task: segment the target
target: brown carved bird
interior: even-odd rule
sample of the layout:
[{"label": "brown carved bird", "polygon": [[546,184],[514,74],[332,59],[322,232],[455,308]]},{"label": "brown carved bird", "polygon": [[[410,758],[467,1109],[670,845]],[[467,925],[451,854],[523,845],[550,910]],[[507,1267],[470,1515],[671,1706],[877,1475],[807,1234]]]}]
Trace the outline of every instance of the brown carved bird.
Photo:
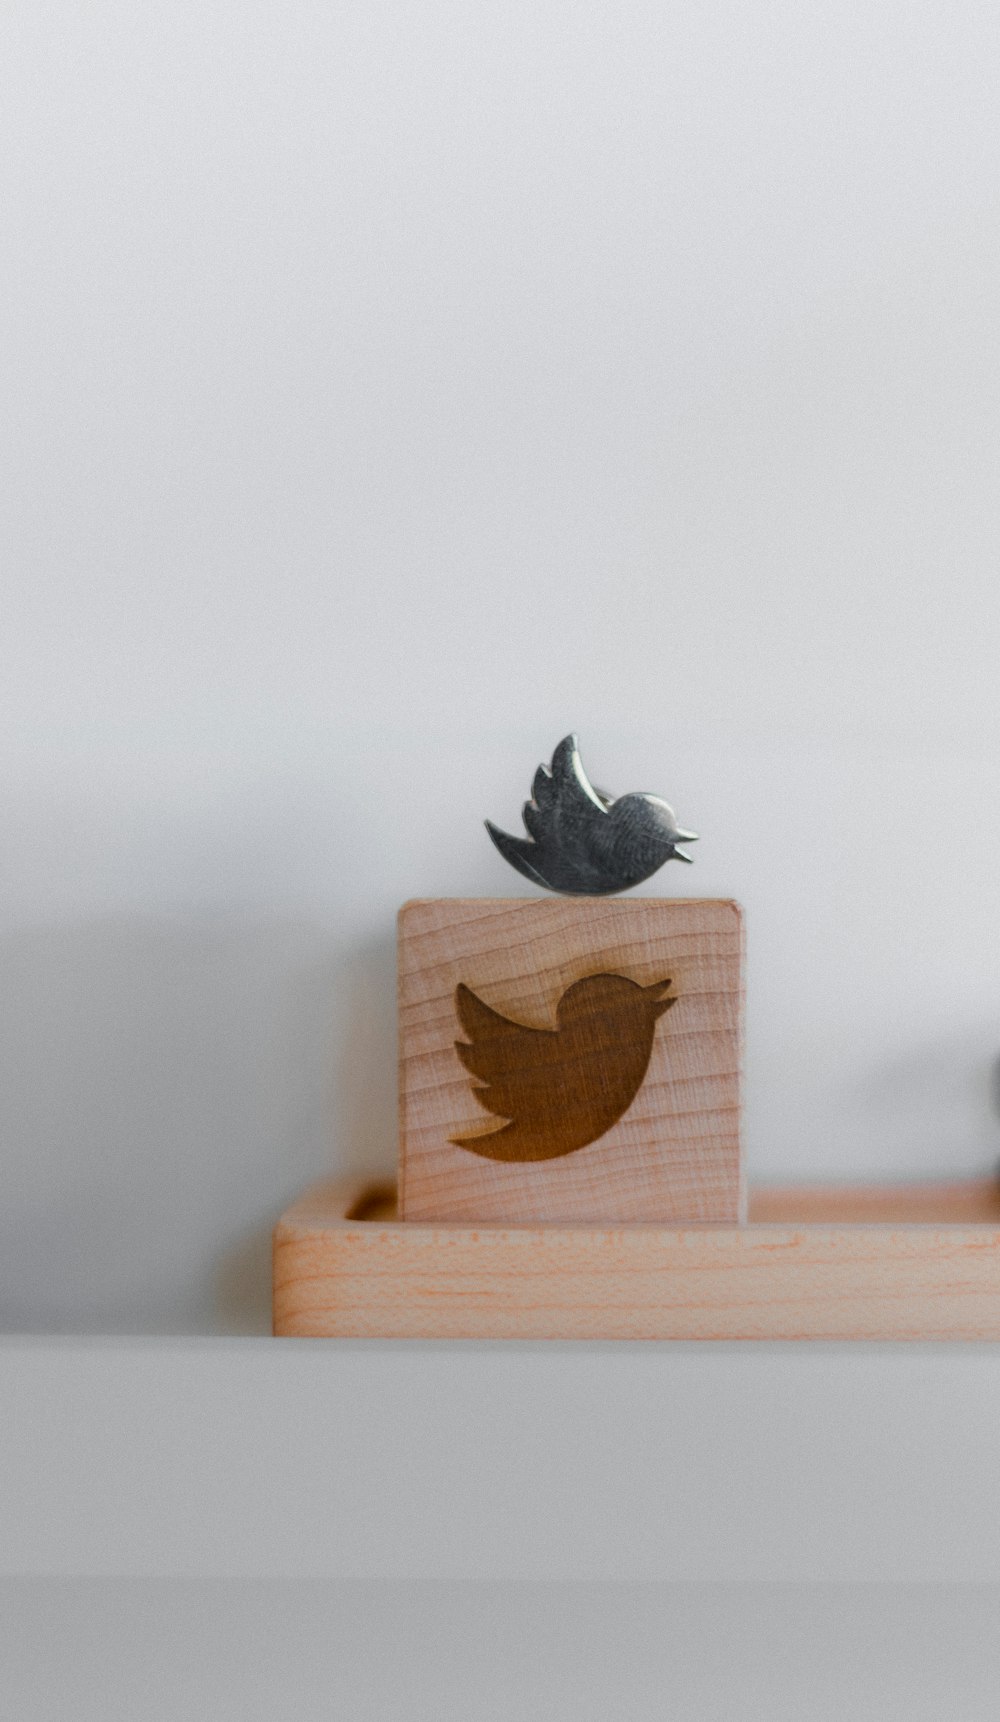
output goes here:
[{"label": "brown carved bird", "polygon": [[623,1115],[638,1091],[649,1065],[657,1019],[676,1002],[676,995],[664,997],[670,979],[643,986],[619,974],[600,973],[574,982],[563,994],[556,1009],[556,1029],[535,1029],[515,1022],[486,1005],[464,983],[457,986],[455,996],[458,1017],[468,1040],[454,1042],[462,1064],[484,1086],[474,1086],[475,1097],[490,1112],[509,1121],[499,1129],[482,1135],[451,1139],[456,1145],[499,1161],[537,1161],[564,1156],[598,1139]]}]

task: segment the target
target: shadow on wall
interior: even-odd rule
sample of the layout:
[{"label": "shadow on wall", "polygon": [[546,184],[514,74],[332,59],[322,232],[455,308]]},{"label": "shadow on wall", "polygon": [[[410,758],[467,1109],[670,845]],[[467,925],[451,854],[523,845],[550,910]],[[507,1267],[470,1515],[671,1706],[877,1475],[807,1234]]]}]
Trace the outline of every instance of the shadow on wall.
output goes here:
[{"label": "shadow on wall", "polygon": [[340,945],[331,929],[303,923],[204,917],[186,919],[98,922],[25,931],[5,942],[0,963],[1,1106],[4,1173],[0,1223],[0,1326],[4,1331],[267,1332],[269,1321],[269,1238],[274,1219],[306,1182],[334,1171],[387,1171],[395,1157],[395,995],[393,935],[370,945]]},{"label": "shadow on wall", "polygon": [[[879,1141],[898,1145],[898,1154],[909,1154],[914,1166],[913,1178],[983,1176],[997,1164],[997,1124],[1000,1117],[1000,1058],[996,1053],[992,1025],[987,1023],[962,1030],[952,1029],[892,1057],[884,1057],[855,1090],[838,1097],[846,1135],[860,1137],[862,1131]],[[885,1176],[877,1168],[872,1176]]]},{"label": "shadow on wall", "polygon": [[[393,933],[360,945],[317,923],[208,916],[156,920],[113,919],[21,931],[0,949],[0,1121],[4,1171],[0,1204],[0,1330],[44,1332],[268,1332],[271,1232],[277,1214],[311,1181],[336,1171],[386,1174],[394,1166],[396,1135],[395,963]],[[994,1108],[1000,1111],[1000,1061],[990,1090],[993,1050],[987,1031],[956,1035],[874,1071],[863,1091],[838,1099],[846,1141],[859,1131],[904,1134],[915,1162],[939,1175],[993,1158]]]}]

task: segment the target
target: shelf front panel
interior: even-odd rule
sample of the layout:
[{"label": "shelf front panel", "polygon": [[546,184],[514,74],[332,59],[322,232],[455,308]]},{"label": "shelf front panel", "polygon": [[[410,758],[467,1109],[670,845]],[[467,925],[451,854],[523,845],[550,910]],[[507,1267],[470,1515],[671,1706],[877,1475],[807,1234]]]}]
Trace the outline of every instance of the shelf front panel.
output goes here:
[{"label": "shelf front panel", "polygon": [[995,1477],[1000,1405],[1000,1347],[339,1342],[14,1340],[0,1344],[0,1570],[7,1574],[76,1575],[330,1576],[343,1578],[1000,1581],[1000,1508]]}]

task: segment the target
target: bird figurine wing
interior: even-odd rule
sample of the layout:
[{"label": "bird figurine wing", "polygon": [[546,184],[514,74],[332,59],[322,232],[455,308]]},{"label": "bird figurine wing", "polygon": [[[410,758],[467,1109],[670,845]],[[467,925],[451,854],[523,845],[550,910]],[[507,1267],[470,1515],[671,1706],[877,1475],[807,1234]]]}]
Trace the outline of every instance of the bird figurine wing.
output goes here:
[{"label": "bird figurine wing", "polygon": [[560,742],[553,755],[551,766],[539,765],[534,778],[531,799],[524,804],[522,815],[528,838],[517,838],[486,821],[490,837],[504,858],[525,876],[551,889],[551,867],[555,858],[578,851],[580,835],[607,818],[610,798],[600,795],[590,783],[581,761],[576,734],[571,734]]},{"label": "bird figurine wing", "polygon": [[459,983],[454,994],[460,1023],[470,1042],[455,1041],[456,1051],[466,1069],[485,1086],[474,1089],[477,1100],[489,1111],[500,1117],[515,1119],[526,1109],[531,1109],[534,1089],[543,1095],[550,1082],[551,1065],[556,1052],[557,1035],[554,1031],[534,1029],[512,1021],[483,1003],[464,983]]}]

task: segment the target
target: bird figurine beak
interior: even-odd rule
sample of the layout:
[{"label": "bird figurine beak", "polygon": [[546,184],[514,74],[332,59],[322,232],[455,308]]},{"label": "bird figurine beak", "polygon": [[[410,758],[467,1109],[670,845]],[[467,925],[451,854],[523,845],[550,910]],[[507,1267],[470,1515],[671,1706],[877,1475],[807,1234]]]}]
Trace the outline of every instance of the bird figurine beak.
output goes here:
[{"label": "bird figurine beak", "polygon": [[[673,844],[692,842],[698,840],[697,833],[679,830],[674,833],[672,840]],[[692,864],[693,858],[681,849],[674,847],[673,858]]]}]

